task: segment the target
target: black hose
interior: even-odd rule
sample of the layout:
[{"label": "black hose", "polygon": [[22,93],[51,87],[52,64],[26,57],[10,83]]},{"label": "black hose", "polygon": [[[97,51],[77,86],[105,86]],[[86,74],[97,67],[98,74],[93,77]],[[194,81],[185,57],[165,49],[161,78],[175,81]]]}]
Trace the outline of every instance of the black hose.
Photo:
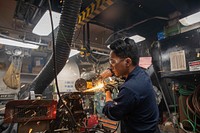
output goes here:
[{"label": "black hose", "polygon": [[[70,51],[70,48],[74,34],[75,27],[78,15],[80,11],[81,4],[81,0],[65,0],[63,3],[62,11],[61,12],[61,17],[59,25],[59,28],[56,40],[56,64],[57,64],[55,69],[57,70],[57,74],[62,70],[66,63],[66,62],[68,59]],[[35,91],[35,94],[42,94],[43,92],[53,80],[54,78],[54,70],[53,55],[51,55],[50,59],[30,85],[27,91]],[[20,98],[23,98],[23,95],[21,95]]]}]

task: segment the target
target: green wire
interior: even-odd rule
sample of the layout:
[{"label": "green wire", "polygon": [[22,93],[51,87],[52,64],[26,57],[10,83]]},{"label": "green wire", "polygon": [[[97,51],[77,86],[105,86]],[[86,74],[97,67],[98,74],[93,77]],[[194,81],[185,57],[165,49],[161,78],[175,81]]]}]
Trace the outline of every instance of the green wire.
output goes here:
[{"label": "green wire", "polygon": [[197,118],[200,118],[198,117],[200,116],[196,115],[196,111],[195,114],[191,114],[193,115],[193,119],[194,120],[190,119],[188,107],[186,105],[186,110],[185,107],[183,105],[183,101],[182,96],[187,96],[191,95],[194,91],[195,89],[195,85],[191,84],[185,84],[187,85],[187,89],[184,89],[186,88],[182,85],[179,85],[178,92],[179,90],[181,101],[182,109],[184,113],[184,114],[187,118],[187,120],[183,120],[182,123],[189,122],[193,129],[193,132],[199,132],[199,129],[198,131],[197,126],[200,126],[197,122]]},{"label": "green wire", "polygon": [[185,84],[188,85],[186,90],[185,88],[184,90],[184,85],[179,85],[178,90],[179,88],[179,93],[182,95],[188,95],[192,94],[195,89],[195,85],[191,84]]},{"label": "green wire", "polygon": [[190,120],[184,120],[183,119],[182,124],[186,122],[190,123],[191,127],[192,125],[193,131],[194,133],[196,130],[196,129],[193,124]]},{"label": "green wire", "polygon": [[[195,120],[194,122],[191,118],[190,120],[188,109],[186,106],[187,111],[186,109],[187,113],[187,114],[189,121],[191,121],[193,123],[195,130],[196,128],[196,118],[195,116]],[[193,117],[194,119],[194,114]]]},{"label": "green wire", "polygon": [[179,87],[179,92],[180,94],[185,96],[186,95],[187,96],[193,93],[194,90],[188,90],[184,89],[181,85],[181,87]]},{"label": "green wire", "polygon": [[[194,115],[193,114],[193,119],[194,117],[195,121],[191,120],[188,114],[190,113],[188,113],[188,109],[187,107],[185,112],[185,109],[183,105],[183,101],[182,96],[180,96],[181,98],[181,103],[184,114],[187,118],[189,120],[183,120],[182,122],[188,121],[189,122],[193,129],[193,131],[198,131],[196,128],[197,124],[199,127],[200,125],[196,123],[196,117],[198,116]],[[187,114],[186,112],[187,111]]]}]

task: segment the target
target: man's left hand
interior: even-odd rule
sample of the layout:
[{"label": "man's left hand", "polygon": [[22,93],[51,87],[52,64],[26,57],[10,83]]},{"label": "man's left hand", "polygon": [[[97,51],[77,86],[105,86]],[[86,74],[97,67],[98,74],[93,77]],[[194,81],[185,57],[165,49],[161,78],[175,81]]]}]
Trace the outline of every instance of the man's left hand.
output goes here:
[{"label": "man's left hand", "polygon": [[110,91],[112,93],[115,88],[116,90],[116,86],[113,84],[106,84],[104,88],[105,93],[106,91]]}]

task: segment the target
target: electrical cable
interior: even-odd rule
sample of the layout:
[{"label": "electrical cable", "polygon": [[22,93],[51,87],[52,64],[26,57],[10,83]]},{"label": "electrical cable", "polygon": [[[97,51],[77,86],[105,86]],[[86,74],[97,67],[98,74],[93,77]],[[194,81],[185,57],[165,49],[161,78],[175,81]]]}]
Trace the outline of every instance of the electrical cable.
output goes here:
[{"label": "electrical cable", "polygon": [[74,41],[75,43],[78,38],[82,29],[82,27],[81,27],[78,32],[77,36],[75,37]]},{"label": "electrical cable", "polygon": [[[197,122],[197,118],[200,118],[200,116],[198,116],[197,111],[192,109],[189,104],[189,100],[191,100],[191,103],[193,106],[195,110],[195,106],[198,106],[198,102],[194,102],[194,98],[195,100],[197,95],[198,98],[198,86],[195,90],[195,86],[192,84],[186,84],[188,85],[186,89],[184,86],[185,85],[179,85],[180,101],[181,107],[183,111],[183,112],[187,119],[182,121],[181,120],[181,124],[186,123],[186,122],[190,124],[192,128],[192,131],[195,132],[199,132],[199,129],[198,131],[197,126],[200,127],[200,126]],[[186,100],[186,110],[185,107],[183,105],[183,100],[182,96],[188,96]],[[185,132],[186,131],[189,132],[186,130],[184,129],[183,125],[181,125],[181,128],[183,128]],[[191,118],[191,116],[189,112],[189,110],[192,114],[193,118]]]},{"label": "electrical cable", "polygon": [[195,110],[195,111],[198,115],[200,118],[200,97],[199,99],[200,95],[200,85],[198,85],[193,94],[192,101],[193,106]]},{"label": "electrical cable", "polygon": [[[186,113],[186,110],[183,105],[183,101],[182,96],[180,96],[181,98],[180,102],[181,100],[181,106],[184,113],[184,115],[188,118],[185,120],[181,121],[181,124],[188,122],[192,127],[193,129],[193,131],[195,131],[195,127],[192,120],[190,118],[188,114],[188,108]],[[180,126],[181,127],[186,131],[188,131],[184,129],[184,127]],[[187,119],[188,119],[188,120],[187,121]]]},{"label": "electrical cable", "polygon": [[[188,123],[192,126],[193,130],[194,133],[195,131],[195,127],[191,121],[189,120],[184,120],[180,123],[182,124],[187,122]],[[181,126],[182,130],[183,128],[185,132],[189,133],[191,131],[187,131],[186,128],[185,130],[183,126]]]},{"label": "electrical cable", "polygon": [[[162,96],[164,100],[164,102],[166,106],[168,112],[171,117],[171,113],[169,107],[167,103],[167,101],[165,97],[164,93],[161,86],[156,72],[155,73],[156,80],[161,91]],[[153,67],[154,72],[155,70],[154,65]]]},{"label": "electrical cable", "polygon": [[53,25],[52,10],[50,0],[48,0],[49,9],[50,17],[52,32],[53,49],[53,56],[54,72],[55,84],[58,96],[64,106],[69,112],[70,116],[71,116],[73,121],[76,126],[81,127],[76,121],[70,109],[64,102],[64,101],[61,96],[60,93],[58,85],[57,74],[57,69],[56,71],[57,66],[56,61],[56,51],[55,42],[54,29]]},{"label": "electrical cable", "polygon": [[[200,122],[199,124],[200,120],[200,104],[199,100],[200,100],[199,98],[200,94],[200,85],[198,85],[194,91],[194,93],[188,98],[186,102],[187,104],[187,106],[190,112],[192,113],[194,121],[194,125],[195,125],[197,133],[198,132],[200,132],[198,129],[200,128]],[[190,99],[190,103],[189,101]]]},{"label": "electrical cable", "polygon": [[155,16],[155,17],[148,18],[134,24],[128,27],[117,32],[118,33],[122,32],[127,31],[138,25],[142,24],[150,20],[157,19],[164,20],[168,21],[170,19],[168,18],[159,16]]},{"label": "electrical cable", "polygon": [[68,110],[71,117],[75,125],[82,128],[86,129],[86,132],[89,133],[88,130],[89,129],[96,129],[94,128],[88,128],[84,126],[85,127],[83,127],[77,123],[74,117],[72,111],[71,113],[71,109],[64,103],[64,101],[61,96],[60,93],[58,85],[57,74],[56,65],[57,67],[56,60],[56,55],[55,40],[54,32],[53,21],[52,14],[51,10],[52,12],[50,0],[48,0],[49,8],[50,17],[52,32],[53,49],[53,55],[54,71],[54,75],[56,88],[58,95],[59,98],[66,109]]},{"label": "electrical cable", "polygon": [[[148,18],[140,21],[130,26],[123,29],[119,30],[116,32],[115,32],[109,36],[106,42],[106,44],[108,44],[112,43],[115,39],[114,35],[115,37],[115,35],[119,35],[119,37],[124,37],[126,33],[126,32],[130,30],[136,26],[137,26],[144,23],[149,21],[152,20],[156,19],[161,20],[165,20],[166,21],[171,20],[169,18],[165,17],[157,16],[153,16],[155,17]],[[110,41],[111,40],[113,41]]]},{"label": "electrical cable", "polygon": [[[102,64],[108,62],[109,58],[107,55],[105,59],[105,56],[99,56],[101,57],[98,59],[94,56],[94,54],[90,49],[89,53],[90,51],[90,56],[95,63]],[[100,58],[101,58],[103,57],[103,59],[100,60]]]}]

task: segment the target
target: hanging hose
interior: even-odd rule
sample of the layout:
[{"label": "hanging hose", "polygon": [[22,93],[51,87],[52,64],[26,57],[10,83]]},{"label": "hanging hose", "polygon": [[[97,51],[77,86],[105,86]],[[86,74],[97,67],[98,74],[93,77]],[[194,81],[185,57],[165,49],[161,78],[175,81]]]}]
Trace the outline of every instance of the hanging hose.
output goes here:
[{"label": "hanging hose", "polygon": [[200,118],[200,84],[195,90],[193,94],[192,101],[193,106],[195,110],[195,111],[198,115]]},{"label": "hanging hose", "polygon": [[[186,119],[179,121],[181,122],[181,126],[184,131],[191,132],[189,131],[188,131],[184,128],[186,127],[194,132],[198,132],[199,133],[200,123],[199,125],[200,120],[200,116],[197,113],[195,106],[199,106],[198,99],[199,95],[200,96],[198,91],[200,90],[199,87],[195,88],[195,86],[190,84],[189,83],[189,87],[188,85],[186,89],[183,85],[180,85],[179,87],[180,99],[180,107],[184,114],[185,118]],[[186,98],[184,102],[183,97],[186,97],[187,95],[187,98]],[[184,104],[185,102],[185,106]]]},{"label": "hanging hose", "polygon": [[[59,26],[59,28],[56,40],[56,60],[57,66],[55,69],[57,70],[57,74],[60,72],[65,65],[68,59],[70,51],[70,48],[74,34],[75,26],[77,19],[77,17],[80,11],[81,4],[81,0],[66,0],[63,2],[63,6],[62,8],[60,21]],[[50,59],[41,71],[33,81],[30,85],[26,92],[31,90],[36,92],[35,93],[35,94],[39,94],[43,93],[43,92],[49,84],[53,81],[54,77],[54,70],[53,55],[51,55]],[[24,92],[21,96],[20,94],[20,98],[24,98],[26,96],[22,95],[25,94]]]},{"label": "hanging hose", "polygon": [[192,103],[191,103],[193,107],[193,109],[195,113],[195,120],[197,128],[196,129],[197,132],[200,133],[200,85],[198,85],[193,94],[192,99]]}]

